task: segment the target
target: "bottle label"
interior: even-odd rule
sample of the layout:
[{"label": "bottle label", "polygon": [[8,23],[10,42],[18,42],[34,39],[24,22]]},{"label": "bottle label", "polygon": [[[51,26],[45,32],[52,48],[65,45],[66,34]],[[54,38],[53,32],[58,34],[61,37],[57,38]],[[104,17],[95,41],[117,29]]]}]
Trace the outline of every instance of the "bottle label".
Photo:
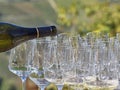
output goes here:
[{"label": "bottle label", "polygon": [[37,38],[41,37],[40,36],[39,31],[37,27],[36,26]]}]

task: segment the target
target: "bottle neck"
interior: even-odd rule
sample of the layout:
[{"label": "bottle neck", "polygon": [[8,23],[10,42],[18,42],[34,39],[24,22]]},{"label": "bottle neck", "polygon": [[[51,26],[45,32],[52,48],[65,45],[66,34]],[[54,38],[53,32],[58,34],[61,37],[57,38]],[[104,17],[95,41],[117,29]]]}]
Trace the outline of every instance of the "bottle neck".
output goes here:
[{"label": "bottle neck", "polygon": [[19,43],[23,42],[27,40],[30,40],[36,38],[50,36],[55,36],[57,33],[56,27],[54,26],[46,26],[48,27],[43,27],[29,28],[20,27],[10,30],[11,31],[7,33],[11,33],[9,34],[13,37],[11,38],[14,38],[14,43]]},{"label": "bottle neck", "polygon": [[40,33],[38,27],[36,27],[36,37],[39,38],[40,37]]},{"label": "bottle neck", "polygon": [[40,37],[53,36],[57,35],[57,30],[55,26],[49,26],[45,27],[37,27],[36,30],[37,36],[36,34],[37,38]]}]

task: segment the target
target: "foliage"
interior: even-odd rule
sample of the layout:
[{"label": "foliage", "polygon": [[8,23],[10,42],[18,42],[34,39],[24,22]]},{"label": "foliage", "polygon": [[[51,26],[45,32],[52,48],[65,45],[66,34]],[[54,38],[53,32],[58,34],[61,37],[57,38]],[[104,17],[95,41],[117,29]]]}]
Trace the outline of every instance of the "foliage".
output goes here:
[{"label": "foliage", "polygon": [[69,31],[73,33],[74,32],[80,33],[82,35],[87,34],[85,33],[93,31],[96,32],[106,32],[112,34],[110,35],[114,35],[117,33],[115,32],[120,32],[120,7],[119,3],[115,3],[108,0],[104,1],[101,1],[101,2],[97,0],[91,0],[91,2],[89,2],[86,0],[73,0],[75,1],[71,1],[67,7],[59,4],[58,7],[58,19],[57,21],[59,25],[63,27],[63,26],[69,30]]}]

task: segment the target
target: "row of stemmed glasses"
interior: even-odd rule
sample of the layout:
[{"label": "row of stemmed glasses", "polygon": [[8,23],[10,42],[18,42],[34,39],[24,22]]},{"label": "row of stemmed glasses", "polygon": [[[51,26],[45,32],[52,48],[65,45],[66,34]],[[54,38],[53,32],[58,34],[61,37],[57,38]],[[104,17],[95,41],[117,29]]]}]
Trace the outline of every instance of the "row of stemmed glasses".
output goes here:
[{"label": "row of stemmed glasses", "polygon": [[[52,67],[52,62],[54,65],[54,61],[52,60],[56,60],[55,49],[54,45],[55,45],[56,41],[55,43],[54,39],[52,39],[56,37],[48,37],[46,38],[39,39],[37,40],[33,40],[23,43],[15,48],[11,50],[10,58],[8,68],[9,66],[9,70],[20,77],[21,77],[23,85],[23,90],[26,90],[25,83],[25,82],[28,76],[41,90],[44,90],[47,85],[49,84],[49,80],[44,78],[45,75],[43,74],[45,73],[44,70],[46,70],[45,66],[49,68]],[[59,84],[62,84],[60,83],[57,85],[60,86]],[[50,63],[47,63],[48,62]],[[55,64],[56,66],[56,63]],[[47,79],[47,76],[46,77]]]},{"label": "row of stemmed glasses", "polygon": [[[64,57],[66,56],[65,51],[68,55],[69,56],[65,58],[67,59],[62,59],[59,63],[61,62],[60,66],[62,71],[62,77],[64,83],[68,83],[69,85],[73,85],[77,86],[80,90],[82,90],[83,86],[84,88],[86,87],[90,90],[103,89],[107,89],[112,90],[118,87],[118,72],[119,74],[118,68],[119,70],[118,63],[118,58],[119,52],[117,52],[118,50],[118,44],[119,46],[118,40],[114,37],[110,38],[108,34],[97,33],[97,37],[95,33],[90,33],[84,37],[76,36],[72,36],[65,39],[65,44],[67,43],[69,50],[63,49],[64,51],[62,55],[62,57]],[[60,49],[56,52],[59,53]],[[58,44],[58,45],[63,46],[59,44]],[[64,46],[66,46],[66,45],[62,45]],[[59,60],[59,58],[56,59]],[[69,55],[68,53],[69,51]],[[58,54],[57,56],[59,56]],[[62,63],[63,61],[63,65]],[[59,37],[58,38],[59,40]],[[64,43],[64,40],[63,41]]]},{"label": "row of stemmed glasses", "polygon": [[90,90],[102,89],[107,90],[112,90],[118,86],[118,61],[117,56],[118,52],[116,52],[117,50],[118,41],[114,37],[110,38],[108,34],[105,35],[104,33],[103,35],[100,33],[89,33],[89,34],[85,36],[82,40],[82,46],[81,44],[79,45],[78,43],[78,53],[76,57],[78,57],[77,62],[76,62],[80,68],[79,69],[75,69],[79,71],[80,72],[76,73],[81,75],[79,77],[83,76],[83,81],[85,82],[84,87],[86,87]]},{"label": "row of stemmed glasses", "polygon": [[49,45],[48,42],[49,41],[43,41],[47,39],[41,39],[39,40],[31,40],[21,44],[21,45],[18,46],[11,50],[9,62],[9,65],[8,66],[10,71],[17,75],[21,78],[22,82],[23,85],[22,90],[26,90],[26,87],[25,82],[28,77],[38,86],[40,90],[44,90],[45,88],[49,83],[44,77],[43,64],[44,53],[45,49],[52,49],[48,47],[45,45]]},{"label": "row of stemmed glasses", "polygon": [[[10,71],[17,75],[21,78],[22,82],[23,85],[22,90],[26,90],[26,87],[25,82],[28,77],[42,90],[44,90],[45,86],[46,86],[50,83],[48,81],[44,79],[43,64],[43,55],[44,51],[43,51],[45,48],[44,49],[45,45],[44,41],[39,42],[38,40],[36,43],[36,40],[30,40],[32,41],[28,41],[24,43],[23,43],[20,45],[11,50],[9,62],[9,65],[8,66]],[[47,46],[47,43],[46,44]]]},{"label": "row of stemmed glasses", "polygon": [[[50,82],[54,83],[59,87],[57,88],[61,90],[63,85],[63,75],[62,75],[66,67],[68,62],[69,54],[67,54],[72,52],[68,50],[70,49],[68,43],[69,42],[64,41],[64,44],[63,42],[63,38],[65,41],[66,38],[62,34],[62,38],[60,35],[59,45],[58,45],[56,37],[49,37],[36,40],[26,42],[22,44],[11,50],[10,58],[9,63],[9,70],[15,74],[21,77],[24,87],[23,85],[23,90],[25,90],[25,82],[27,77],[28,77],[39,87],[43,90],[45,89],[45,85],[46,87],[49,83]],[[64,46],[65,42],[67,44]],[[56,52],[60,51],[59,52],[59,53]],[[66,65],[64,64],[65,62],[66,64]]]},{"label": "row of stemmed glasses", "polygon": [[43,90],[51,82],[56,84],[59,90],[61,90],[64,84],[68,84],[71,88],[73,88],[77,90],[82,90],[86,88],[89,90],[96,90],[100,89],[108,90],[112,90],[118,86],[118,80],[120,68],[119,58],[120,46],[120,37],[118,33],[115,38],[114,36],[113,38],[109,37],[109,34],[97,33],[88,33],[86,36],[82,37],[79,35],[70,36],[70,35],[63,33],[64,34],[60,34],[56,37],[48,37],[39,39],[32,41],[27,42],[23,44],[22,44],[11,51],[11,57],[9,61],[9,67],[10,71],[11,71],[21,77],[22,77],[23,81],[25,81],[28,76],[29,76],[31,80]]}]

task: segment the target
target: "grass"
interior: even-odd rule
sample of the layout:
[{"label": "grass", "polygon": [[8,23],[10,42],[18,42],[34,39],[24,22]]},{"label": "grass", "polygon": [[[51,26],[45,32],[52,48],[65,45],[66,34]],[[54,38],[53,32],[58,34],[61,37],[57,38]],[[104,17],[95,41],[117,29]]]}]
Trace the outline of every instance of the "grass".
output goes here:
[{"label": "grass", "polygon": [[46,0],[44,1],[40,1],[42,0],[35,2],[17,2],[9,4],[4,2],[0,2],[0,12],[2,15],[1,21],[4,21],[13,23],[25,26],[40,26],[52,24],[56,22],[56,18],[57,18],[55,13],[52,9],[50,5],[48,4]]},{"label": "grass", "polygon": [[0,53],[0,76],[7,77],[7,74],[5,73],[9,73],[8,68],[8,55],[5,53]]},{"label": "grass", "polygon": [[[20,79],[17,76],[10,72],[8,68],[8,60],[9,60],[9,54],[6,53],[4,52],[4,53],[0,53],[0,78],[2,78],[3,79],[2,86],[0,90],[8,90],[8,88],[10,88],[11,87],[11,85],[16,85],[16,88],[18,83],[21,83],[18,80]],[[15,84],[15,80],[17,80],[18,82]],[[17,80],[18,79],[18,80]]]}]

